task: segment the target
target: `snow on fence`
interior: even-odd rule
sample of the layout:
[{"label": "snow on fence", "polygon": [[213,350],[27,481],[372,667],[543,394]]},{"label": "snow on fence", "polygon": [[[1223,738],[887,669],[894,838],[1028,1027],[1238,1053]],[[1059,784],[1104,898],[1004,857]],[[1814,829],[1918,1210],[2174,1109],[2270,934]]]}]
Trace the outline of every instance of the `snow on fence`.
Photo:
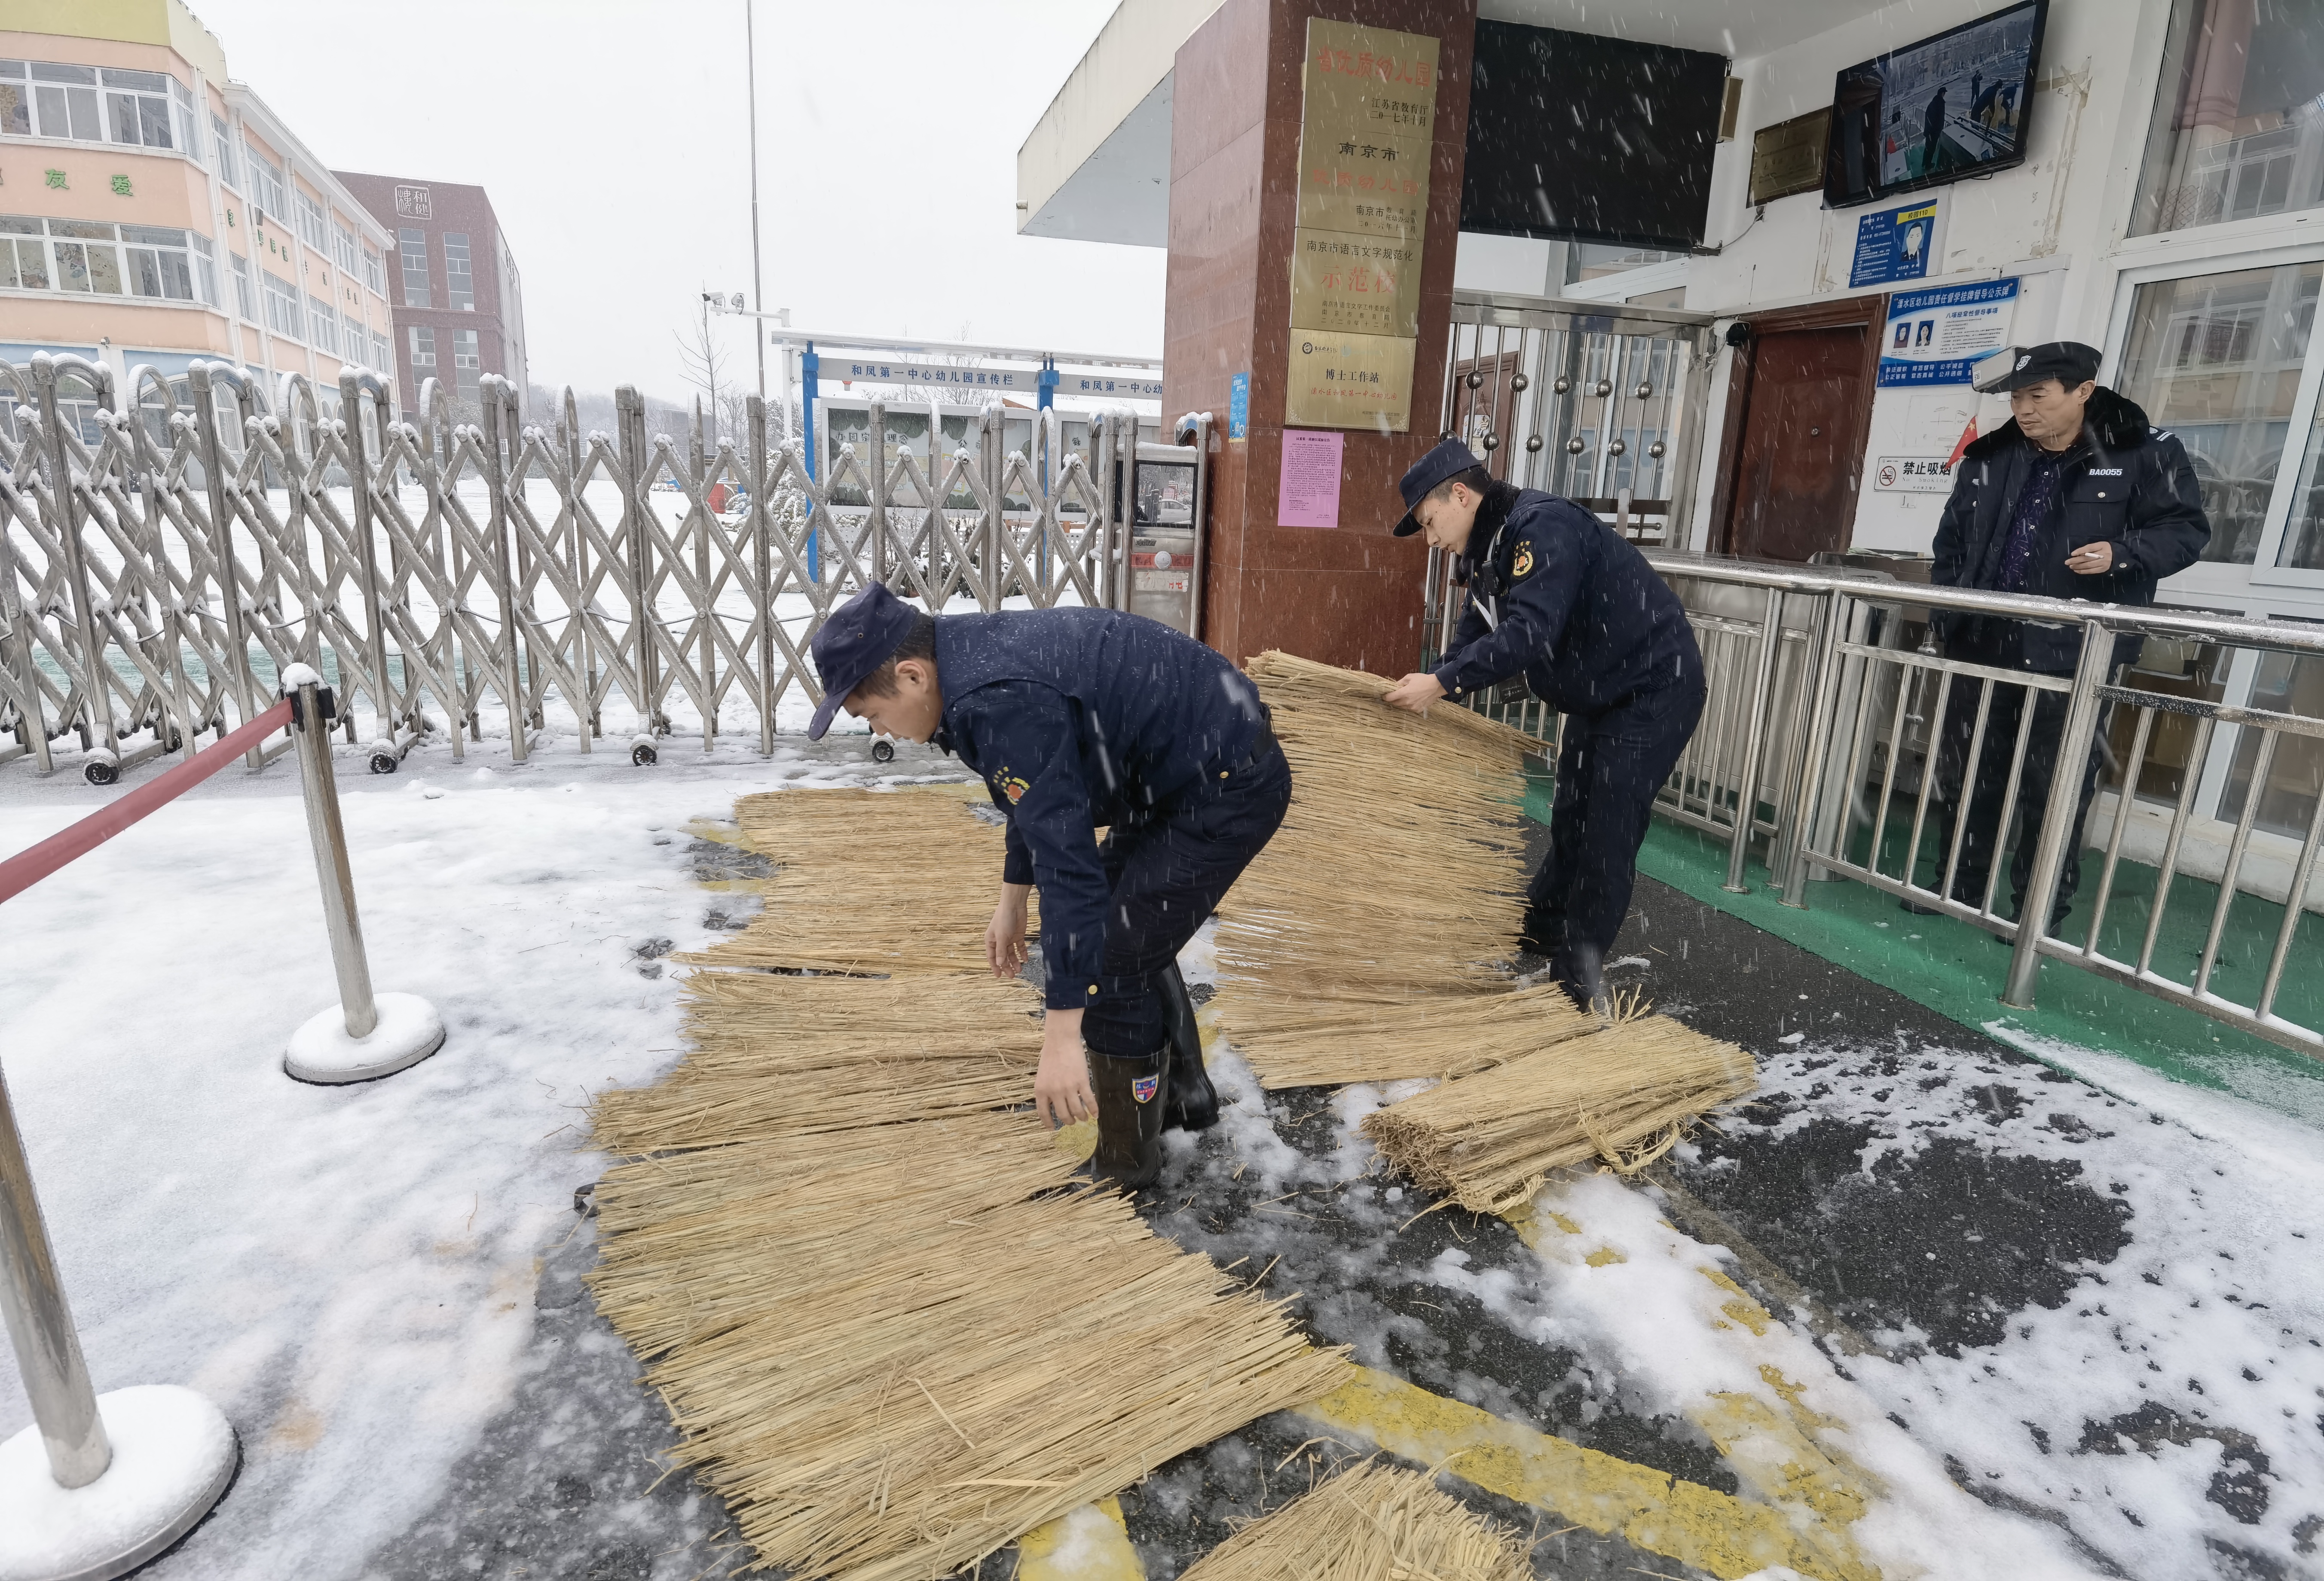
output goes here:
[{"label": "snow on fence", "polygon": [[751,400],[742,450],[646,435],[644,402],[632,387],[616,391],[616,434],[578,433],[570,413],[547,427],[520,423],[515,389],[494,374],[482,378],[480,422],[456,423],[433,379],[423,384],[417,423],[399,418],[390,381],[350,369],[333,391],[288,373],[271,394],[248,370],[205,362],[172,380],[141,363],[119,400],[109,368],[38,353],[24,366],[0,361],[0,764],[25,755],[51,771],[62,737],[78,735],[82,769],[95,783],[257,714],[286,666],[305,662],[337,687],[347,740],[357,740],[356,704],[370,714],[373,768],[388,772],[423,735],[446,734],[456,756],[491,730],[521,762],[540,731],[571,725],[584,751],[610,727],[645,762],[659,735],[754,727],[767,751],[779,722],[821,701],[806,646],[828,610],[875,579],[937,608],[1122,602],[1128,531],[1102,478],[1135,455],[1135,417],[1107,415],[1093,436],[1093,468],[1059,445],[1050,412],[1037,458],[1002,450],[1000,407],[985,408],[969,446],[943,458],[844,447],[819,481],[793,445],[770,449],[763,403]]}]

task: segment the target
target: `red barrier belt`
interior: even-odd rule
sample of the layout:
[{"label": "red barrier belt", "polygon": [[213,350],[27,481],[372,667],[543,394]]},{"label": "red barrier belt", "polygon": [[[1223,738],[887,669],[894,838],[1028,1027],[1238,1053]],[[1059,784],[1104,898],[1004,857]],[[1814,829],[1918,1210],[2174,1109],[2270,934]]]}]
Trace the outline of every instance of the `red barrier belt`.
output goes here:
[{"label": "red barrier belt", "polygon": [[255,747],[264,737],[291,722],[291,701],[285,698],[211,746],[93,814],[0,864],[0,902],[4,902],[146,817]]}]

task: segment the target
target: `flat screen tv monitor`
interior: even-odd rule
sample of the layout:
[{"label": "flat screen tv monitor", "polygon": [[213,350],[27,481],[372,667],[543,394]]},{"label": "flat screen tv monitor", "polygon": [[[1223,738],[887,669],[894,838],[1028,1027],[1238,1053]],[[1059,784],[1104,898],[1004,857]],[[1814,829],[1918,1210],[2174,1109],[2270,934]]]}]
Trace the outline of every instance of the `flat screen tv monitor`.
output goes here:
[{"label": "flat screen tv monitor", "polygon": [[1838,73],[1825,167],[1826,207],[1849,207],[2021,164],[2049,0],[2023,2]]}]

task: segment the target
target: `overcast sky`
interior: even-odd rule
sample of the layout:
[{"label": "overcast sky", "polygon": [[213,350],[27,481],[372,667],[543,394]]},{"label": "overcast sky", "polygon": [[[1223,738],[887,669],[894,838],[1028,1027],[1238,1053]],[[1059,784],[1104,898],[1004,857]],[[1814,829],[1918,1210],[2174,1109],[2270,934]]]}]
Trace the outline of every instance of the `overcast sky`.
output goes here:
[{"label": "overcast sky", "polygon": [[[689,329],[703,288],[751,292],[749,149],[742,0],[402,0],[386,8],[285,0],[189,0],[223,43],[231,74],[252,86],[333,169],[481,184],[488,191],[522,273],[532,379],[603,391],[624,381],[679,400],[689,390],[674,334]],[[764,302],[809,326],[1159,355],[1164,268],[1161,250],[1017,236],[1013,225],[1017,149],[1112,9],[1111,0],[756,0]],[[744,380],[755,377],[746,321],[715,319]]]}]

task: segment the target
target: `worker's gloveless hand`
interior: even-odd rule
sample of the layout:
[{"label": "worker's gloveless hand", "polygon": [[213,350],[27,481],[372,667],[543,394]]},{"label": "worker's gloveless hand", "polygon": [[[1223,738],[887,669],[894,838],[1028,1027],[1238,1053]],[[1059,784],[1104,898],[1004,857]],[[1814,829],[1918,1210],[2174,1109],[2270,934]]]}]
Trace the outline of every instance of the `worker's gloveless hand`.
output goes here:
[{"label": "worker's gloveless hand", "polygon": [[2107,540],[2098,540],[2077,548],[2068,557],[2065,563],[2069,569],[2084,575],[2102,574],[2112,568],[2115,557],[2112,544]]},{"label": "worker's gloveless hand", "polygon": [[1387,692],[1383,699],[1388,705],[1424,714],[1430,704],[1445,696],[1444,687],[1432,673],[1418,672],[1406,675]]},{"label": "worker's gloveless hand", "polygon": [[1017,976],[1028,960],[1027,933],[1030,886],[1003,885],[1001,897],[988,926],[986,940],[989,964],[996,978],[1008,979]]},{"label": "worker's gloveless hand", "polygon": [[1036,1112],[1055,1127],[1096,1117],[1097,1105],[1081,1039],[1082,1011],[1051,1009],[1045,1016],[1043,1046],[1035,1080]]}]

